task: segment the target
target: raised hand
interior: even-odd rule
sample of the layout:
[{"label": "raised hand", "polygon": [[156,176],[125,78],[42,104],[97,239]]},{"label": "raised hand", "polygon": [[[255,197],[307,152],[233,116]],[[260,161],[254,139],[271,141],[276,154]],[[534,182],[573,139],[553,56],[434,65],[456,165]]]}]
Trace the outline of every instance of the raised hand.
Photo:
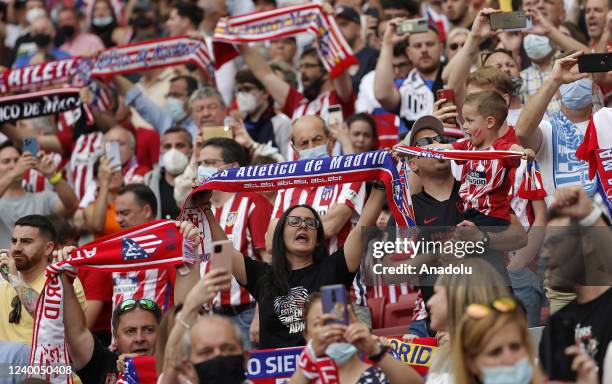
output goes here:
[{"label": "raised hand", "polygon": [[384,32],[383,39],[383,44],[386,44],[394,46],[399,43],[405,41],[409,39],[410,34],[397,35],[396,30],[398,24],[402,22],[405,18],[394,18],[388,22]]},{"label": "raised hand", "polygon": [[314,352],[317,357],[323,356],[328,345],[335,342],[340,342],[344,340],[344,335],[347,328],[345,325],[336,323],[330,323],[330,320],[336,319],[332,314],[324,313],[319,318],[315,319],[313,328],[308,330],[311,337],[311,344]]},{"label": "raised hand", "polygon": [[586,193],[582,186],[565,186],[557,189],[554,194],[553,200],[550,206],[550,209],[554,209],[562,215],[565,215],[577,220],[581,220],[590,214],[594,207],[593,203]]},{"label": "raised hand", "polygon": [[54,161],[52,154],[45,154],[40,160],[35,168],[47,178],[52,178],[56,174],[57,170],[57,166]]},{"label": "raised hand", "polygon": [[579,73],[577,67],[578,59],[583,53],[583,51],[578,51],[561,59],[555,60],[551,74],[551,78],[555,81],[561,84],[565,84],[573,82],[589,76],[589,73]]},{"label": "raised hand", "polygon": [[458,116],[457,106],[455,104],[443,107],[441,106],[448,100],[444,99],[440,99],[435,102],[432,115],[442,122],[445,128],[455,128],[456,126],[455,122]]},{"label": "raised hand", "polygon": [[534,8],[530,8],[529,10],[525,11],[525,15],[532,18],[533,25],[527,32],[532,34],[543,35],[548,35],[552,31],[554,27],[547,18],[542,15],[538,9]]},{"label": "raised hand", "polygon": [[496,33],[490,29],[490,15],[501,12],[500,10],[489,8],[483,8],[478,14],[472,26],[471,36],[479,41],[484,40],[492,36]]},{"label": "raised hand", "polygon": [[14,180],[20,180],[23,176],[23,175],[27,170],[32,169],[36,167],[38,162],[37,158],[29,152],[24,152],[20,157],[17,162],[11,173]]}]

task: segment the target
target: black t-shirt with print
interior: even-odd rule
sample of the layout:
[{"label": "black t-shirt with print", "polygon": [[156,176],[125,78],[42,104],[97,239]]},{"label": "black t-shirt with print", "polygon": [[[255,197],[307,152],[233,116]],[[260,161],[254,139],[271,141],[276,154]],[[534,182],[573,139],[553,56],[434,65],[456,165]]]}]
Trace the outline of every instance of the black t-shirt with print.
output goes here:
[{"label": "black t-shirt with print", "polygon": [[104,347],[98,338],[94,336],[94,347],[91,359],[89,361],[83,368],[77,371],[77,373],[83,384],[97,384],[114,383],[118,374],[117,372],[116,363],[119,355]]},{"label": "black t-shirt with print", "polygon": [[247,281],[246,288],[257,301],[259,305],[260,333],[260,340],[259,347],[263,349],[299,346],[306,344],[302,334],[304,329],[303,306],[311,294],[318,291],[322,286],[334,284],[344,284],[348,290],[356,274],[349,272],[342,247],[335,252],[318,263],[304,268],[292,271],[289,276],[290,291],[286,296],[272,297],[267,296],[263,288],[266,282],[259,282],[271,267],[266,263],[245,257],[245,262]]},{"label": "black t-shirt with print", "polygon": [[548,358],[546,345],[550,337],[555,337],[555,335],[549,335],[550,329],[548,324],[559,319],[566,318],[574,320],[576,324],[575,333],[575,340],[581,344],[583,350],[586,352],[595,360],[599,367],[599,378],[602,379],[604,358],[609,345],[612,340],[612,288],[608,288],[603,294],[591,301],[581,304],[574,300],[549,317],[547,325],[544,329],[539,347],[540,360],[545,369],[548,368]]}]

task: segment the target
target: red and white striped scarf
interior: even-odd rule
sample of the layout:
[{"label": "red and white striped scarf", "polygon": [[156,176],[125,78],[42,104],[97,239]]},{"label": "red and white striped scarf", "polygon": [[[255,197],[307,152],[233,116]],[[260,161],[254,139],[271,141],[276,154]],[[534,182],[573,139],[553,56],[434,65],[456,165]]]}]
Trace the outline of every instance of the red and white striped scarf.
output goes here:
[{"label": "red and white striped scarf", "polygon": [[212,61],[205,42],[197,39],[193,39],[185,36],[162,38],[145,41],[107,49],[99,54],[93,65],[91,76],[103,78],[107,78],[113,75],[131,73],[190,63],[197,65],[212,80],[214,76],[212,65]]},{"label": "red and white striped scarf", "polygon": [[91,71],[92,59],[77,57],[41,63],[13,69],[7,69],[0,72],[0,94],[4,95],[35,91],[44,87],[53,86],[62,87],[68,84],[72,86],[79,87],[85,85],[89,82],[89,72]]},{"label": "red and white striped scarf", "polygon": [[[63,272],[73,279],[76,274],[76,267],[96,270],[111,271],[125,271],[150,269],[179,264],[195,262],[194,246],[188,241],[184,241],[174,221],[166,220],[159,220],[104,237],[72,251],[68,260],[47,266],[46,274],[47,279],[39,297],[34,322],[34,328],[30,358],[30,364],[49,366],[54,365],[69,365],[71,360],[64,338],[63,307],[64,290],[59,275]],[[56,374],[44,378],[52,383],[72,383],[72,376]]]},{"label": "red and white striped scarf", "polygon": [[214,47],[217,68],[237,55],[237,53],[230,44],[237,44],[264,41],[292,36],[306,32],[312,33],[315,37],[316,45],[319,55],[326,69],[330,74],[330,78],[335,78],[351,66],[358,63],[349,44],[345,40],[336,22],[335,17],[326,13],[320,4],[303,4],[231,17],[221,18],[217,24],[214,37]]},{"label": "red and white striped scarf", "polygon": [[[498,160],[506,158],[522,158],[523,152],[499,150],[484,150],[480,151],[462,150],[440,150],[408,146],[397,146],[393,149],[400,155],[409,156],[413,156],[443,160],[469,161],[474,160]],[[546,196],[541,177],[539,166],[535,160],[528,162],[526,169],[526,173],[521,188],[518,192],[519,197],[532,200],[542,198]]]},{"label": "red and white striped scarf", "polygon": [[320,357],[316,357],[310,342],[309,342],[300,355],[298,361],[298,365],[306,379],[312,380],[318,384],[337,384],[340,382],[338,369],[333,359],[326,356]]}]

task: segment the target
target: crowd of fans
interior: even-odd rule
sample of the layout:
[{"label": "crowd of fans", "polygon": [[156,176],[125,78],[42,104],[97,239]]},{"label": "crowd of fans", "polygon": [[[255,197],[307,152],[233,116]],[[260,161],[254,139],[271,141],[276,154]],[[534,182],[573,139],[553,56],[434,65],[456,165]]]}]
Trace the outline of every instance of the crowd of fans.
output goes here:
[{"label": "crowd of fans", "polygon": [[[184,64],[107,77],[81,89],[80,98],[93,116],[83,128],[78,110],[20,120],[0,121],[0,363],[28,365],[37,308],[48,265],[67,259],[76,246],[161,219],[175,220],[184,238],[197,244],[203,233],[180,213],[188,194],[211,175],[232,168],[392,149],[397,144],[420,148],[473,151],[519,151],[523,157],[453,161],[413,155],[405,158],[415,224],[424,240],[481,242],[486,253],[457,259],[452,255],[424,254],[411,260],[393,253],[373,262],[369,227],[379,227],[378,240],[404,236],[390,211],[384,185],[377,180],[260,192],[211,191],[200,196],[197,204],[210,226],[210,241],[231,240],[231,270],[212,268],[209,260],[183,266],[119,272],[80,269],[74,282],[62,273],[64,338],[72,360],[75,379],[85,384],[114,383],[131,355],[156,355],[158,383],[243,383],[249,350],[307,346],[302,356],[316,365],[332,359],[341,383],[542,383],[561,370],[573,373],[568,383],[612,383],[612,275],[609,193],[592,173],[593,164],[575,155],[581,144],[593,134],[599,150],[612,146],[612,72],[580,73],[577,60],[584,54],[612,51],[612,3],[602,0],[450,0],[334,0],[322,8],[333,17],[358,62],[332,77],[321,59],[315,36],[306,33],[262,42],[236,45],[239,56],[216,69],[213,80],[200,66]],[[222,18],[299,4],[300,0],[94,0],[90,1],[0,0],[0,84],[12,70],[73,57],[96,57],[103,50],[162,37],[186,36],[207,41],[212,56],[215,29]],[[409,296],[412,312],[394,335],[406,341],[434,337],[437,350],[425,376],[392,356],[372,308],[374,299],[392,305]],[[378,261],[390,265],[464,265],[472,274],[371,277],[371,266]],[[320,288],[342,283],[349,294],[348,325],[323,310]],[[532,26],[519,30],[491,30],[490,17],[510,7],[524,12]],[[543,192],[528,198],[519,192],[532,166],[537,161]],[[328,382],[300,362],[290,383]],[[407,19],[426,19],[428,30],[418,33],[398,33]],[[570,322],[574,343],[561,351],[555,350],[563,324]],[[102,109],[96,90],[103,89],[109,100]],[[39,150],[33,154],[24,143],[34,138]],[[20,376],[3,377],[0,371],[0,382],[20,382]]]}]

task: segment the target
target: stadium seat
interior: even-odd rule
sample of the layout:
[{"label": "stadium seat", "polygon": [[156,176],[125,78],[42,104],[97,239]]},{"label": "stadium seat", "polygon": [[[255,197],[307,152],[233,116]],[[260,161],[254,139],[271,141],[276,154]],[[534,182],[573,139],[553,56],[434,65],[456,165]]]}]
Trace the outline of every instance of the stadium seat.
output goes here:
[{"label": "stadium seat", "polygon": [[367,301],[368,307],[370,308],[372,319],[372,329],[381,328],[383,327],[383,318],[384,314],[385,298],[384,297],[380,298],[368,298]]},{"label": "stadium seat", "polygon": [[385,305],[384,312],[383,323],[385,328],[399,326],[403,326],[407,327],[410,323],[412,318],[415,306],[416,294],[408,294],[400,296],[398,302]]}]

